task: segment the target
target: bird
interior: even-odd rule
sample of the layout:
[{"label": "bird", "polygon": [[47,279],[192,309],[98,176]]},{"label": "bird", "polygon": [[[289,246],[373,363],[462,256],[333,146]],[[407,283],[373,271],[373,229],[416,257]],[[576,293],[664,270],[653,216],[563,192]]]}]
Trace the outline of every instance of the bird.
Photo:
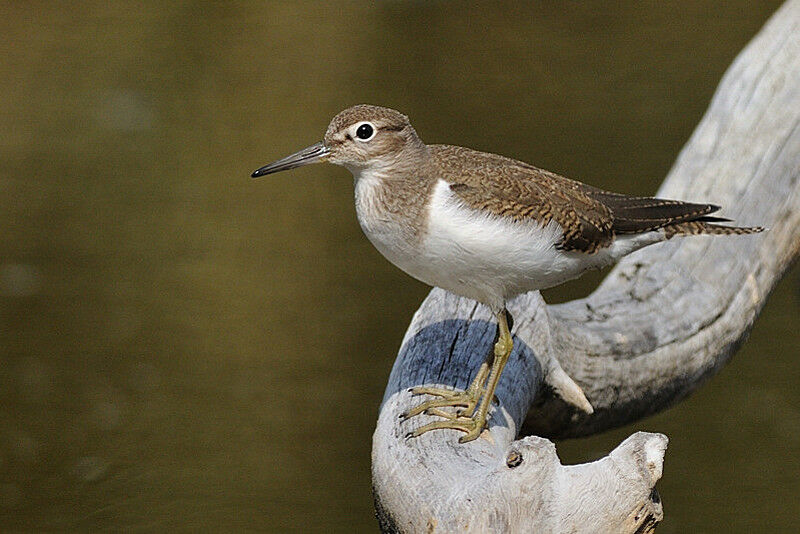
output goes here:
[{"label": "bird", "polygon": [[514,159],[458,146],[426,144],[418,135],[405,114],[386,107],[362,104],[341,111],[332,118],[322,141],[253,171],[253,178],[324,161],[347,168],[354,177],[356,215],[363,232],[380,253],[407,274],[427,284],[487,305],[497,321],[496,342],[466,390],[419,386],[411,389],[413,394],[431,397],[402,414],[405,420],[424,412],[436,419],[409,432],[411,438],[439,428],[461,431],[460,443],[476,439],[485,429],[495,390],[514,345],[511,330],[513,321],[505,302],[522,293],[549,288],[575,278],[589,270],[602,268],[641,248],[679,236],[755,234],[764,228],[727,226],[728,219],[710,215],[721,209],[718,205],[621,194],[600,189]]}]

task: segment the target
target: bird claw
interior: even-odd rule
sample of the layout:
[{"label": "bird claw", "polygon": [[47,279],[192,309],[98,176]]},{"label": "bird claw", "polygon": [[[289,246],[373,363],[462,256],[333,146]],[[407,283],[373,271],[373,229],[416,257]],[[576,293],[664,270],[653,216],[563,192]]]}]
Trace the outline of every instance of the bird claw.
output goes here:
[{"label": "bird claw", "polygon": [[459,443],[465,443],[473,440],[480,436],[485,426],[485,418],[475,419],[448,414],[451,418],[441,421],[435,421],[422,426],[406,434],[407,439],[418,437],[423,434],[432,430],[445,429],[457,430],[466,433],[459,438]]},{"label": "bird claw", "polygon": [[[401,419],[405,420],[416,415],[435,409],[446,407],[463,407],[457,413],[458,416],[471,416],[475,409],[482,393],[470,390],[458,390],[433,387],[416,387],[411,389],[411,393],[415,395],[427,394],[438,398],[431,399],[421,403],[405,412],[401,415]],[[436,411],[440,413],[448,413],[440,410]]]},{"label": "bird claw", "polygon": [[[431,422],[416,429],[406,434],[406,438],[417,437],[429,431],[439,429],[452,429],[467,433],[459,439],[460,444],[476,439],[481,433],[486,423],[486,416],[479,417],[475,410],[484,391],[474,388],[470,388],[466,390],[458,390],[433,387],[416,387],[409,390],[416,395],[426,394],[439,398],[429,399],[410,409],[401,415],[401,419],[405,420],[416,415],[421,414],[443,418],[444,420]],[[460,407],[454,412],[442,410],[446,407]]]}]

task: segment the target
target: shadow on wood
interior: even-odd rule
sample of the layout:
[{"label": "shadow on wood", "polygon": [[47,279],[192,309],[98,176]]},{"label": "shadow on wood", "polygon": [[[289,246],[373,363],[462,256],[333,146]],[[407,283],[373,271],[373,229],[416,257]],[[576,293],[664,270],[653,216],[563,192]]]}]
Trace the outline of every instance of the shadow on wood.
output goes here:
[{"label": "shadow on wood", "polygon": [[[788,0],[728,69],[708,110],[657,195],[662,197],[722,204],[721,214],[741,225],[767,225],[768,233],[735,237],[689,237],[646,248],[625,258],[590,297],[564,304],[547,307],[538,293],[524,294],[508,304],[517,322],[514,332],[519,346],[501,381],[488,431],[472,443],[458,444],[456,431],[440,430],[409,440],[404,437],[410,428],[430,421],[425,415],[401,421],[400,415],[419,401],[408,392],[409,387],[428,383],[464,388],[490,348],[495,329],[488,309],[434,288],[413,319],[392,372],[373,439],[373,486],[379,519],[384,531],[416,532],[427,531],[645,532],[653,529],[663,515],[654,483],[660,478],[667,439],[661,434],[635,433],[600,461],[563,467],[549,438],[584,436],[625,424],[666,408],[689,394],[722,367],[744,340],[773,287],[800,251],[800,0]],[[595,411],[586,414],[568,388],[567,375],[579,384]]]}]

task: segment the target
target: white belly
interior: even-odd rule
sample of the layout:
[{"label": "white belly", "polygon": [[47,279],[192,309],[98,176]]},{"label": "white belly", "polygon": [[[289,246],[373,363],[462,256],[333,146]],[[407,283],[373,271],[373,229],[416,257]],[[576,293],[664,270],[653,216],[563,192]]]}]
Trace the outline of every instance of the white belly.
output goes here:
[{"label": "white belly", "polygon": [[645,245],[663,240],[663,236],[655,232],[641,236],[618,238],[612,247],[591,255],[579,252],[558,250],[554,247],[563,234],[561,227],[553,221],[543,226],[535,222],[520,223],[467,208],[452,192],[445,181],[436,183],[428,208],[424,234],[418,243],[411,242],[394,220],[379,216],[370,195],[377,189],[363,178],[356,183],[356,204],[362,228],[370,240],[385,257],[410,275],[426,283],[484,303],[497,310],[503,307],[505,300],[528,291],[548,288],[577,277],[588,269],[602,267]]},{"label": "white belly", "polygon": [[543,226],[535,222],[519,223],[506,219],[477,212],[464,206],[451,191],[447,182],[440,181],[435,188],[430,208],[426,235],[419,258],[419,269],[423,272],[420,278],[431,284],[465,296],[479,300],[495,308],[501,307],[506,299],[525,292],[554,286],[580,275],[585,270],[608,262],[608,258],[558,250],[554,247],[563,234],[561,227],[553,221]]}]

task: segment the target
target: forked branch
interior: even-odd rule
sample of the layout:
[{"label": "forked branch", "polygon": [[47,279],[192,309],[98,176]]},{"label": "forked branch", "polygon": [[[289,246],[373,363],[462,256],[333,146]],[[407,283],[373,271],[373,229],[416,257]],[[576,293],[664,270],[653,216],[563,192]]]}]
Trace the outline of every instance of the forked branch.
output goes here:
[{"label": "forked branch", "polygon": [[[729,68],[706,114],[659,191],[659,196],[688,200],[711,200],[725,207],[720,214],[741,224],[769,226],[766,234],[731,238],[693,237],[648,247],[624,259],[589,298],[547,307],[537,292],[514,299],[509,307],[517,322],[514,332],[516,347],[500,384],[489,430],[472,443],[458,444],[456,431],[434,431],[409,441],[404,436],[412,427],[430,421],[423,415],[401,422],[400,415],[415,403],[407,388],[423,384],[465,387],[492,344],[495,329],[488,310],[470,301],[434,289],[412,321],[390,377],[373,440],[373,483],[378,516],[384,531],[420,532],[425,531],[645,532],[653,528],[663,514],[654,485],[661,475],[666,438],[658,434],[635,433],[599,462],[562,467],[549,438],[587,435],[628,423],[663,409],[686,396],[723,365],[743,341],[771,291],[800,250],[800,0],[788,0]],[[577,409],[580,399],[569,377],[581,387],[595,412]],[[539,435],[515,440],[519,433]]]}]

